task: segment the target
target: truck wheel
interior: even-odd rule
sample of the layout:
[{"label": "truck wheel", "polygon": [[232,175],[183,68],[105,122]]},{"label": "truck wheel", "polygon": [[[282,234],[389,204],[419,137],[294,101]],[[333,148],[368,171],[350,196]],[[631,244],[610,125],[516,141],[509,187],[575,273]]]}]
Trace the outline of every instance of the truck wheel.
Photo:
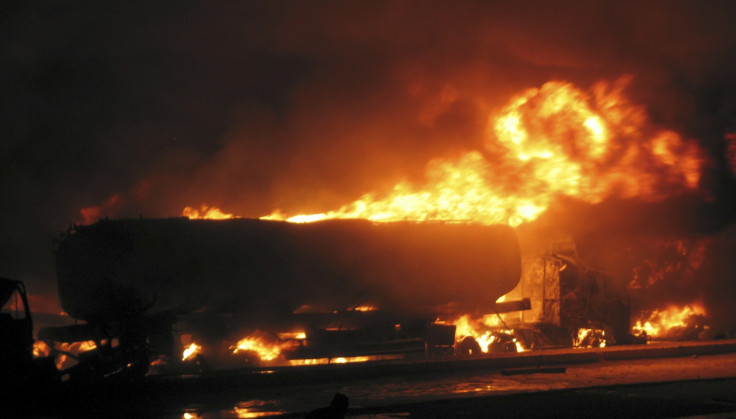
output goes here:
[{"label": "truck wheel", "polygon": [[471,336],[467,336],[460,341],[460,342],[456,344],[456,355],[463,356],[477,356],[483,353],[479,344],[475,338]]}]

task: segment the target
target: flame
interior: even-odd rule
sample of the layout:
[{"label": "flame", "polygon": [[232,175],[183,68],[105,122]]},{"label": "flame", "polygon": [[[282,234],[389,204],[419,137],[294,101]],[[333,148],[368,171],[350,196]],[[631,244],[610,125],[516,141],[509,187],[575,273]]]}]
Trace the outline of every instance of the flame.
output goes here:
[{"label": "flame", "polygon": [[285,412],[276,408],[277,404],[273,402],[269,402],[261,400],[254,400],[247,402],[242,402],[233,408],[233,413],[235,413],[237,418],[254,418],[272,416],[281,415],[285,414]]},{"label": "flame", "polygon": [[573,346],[578,347],[597,347],[602,348],[606,346],[607,342],[606,343],[605,331],[600,329],[584,328],[580,328],[576,336],[573,340]]},{"label": "flame", "polygon": [[85,352],[96,349],[97,348],[97,344],[93,341],[89,340],[90,341],[85,341],[80,343],[79,348],[79,352]]},{"label": "flame", "polygon": [[438,321],[439,324],[452,324],[456,326],[456,341],[459,343],[468,336],[474,338],[479,345],[482,353],[489,353],[490,345],[505,335],[515,344],[517,352],[522,352],[526,350],[521,343],[514,337],[512,331],[499,327],[502,323],[497,314],[485,316],[479,319],[472,319],[469,314],[465,314],[451,321]]},{"label": "flame", "polygon": [[185,348],[182,355],[182,361],[185,361],[192,358],[198,354],[202,352],[202,347],[195,343],[193,342]]},{"label": "flame", "polygon": [[216,207],[212,207],[205,205],[201,205],[200,210],[194,208],[189,206],[185,207],[182,211],[182,216],[192,219],[229,219],[234,218],[233,214],[224,213],[220,209]]},{"label": "flame", "polygon": [[647,336],[655,338],[662,338],[671,337],[675,331],[695,327],[702,326],[697,322],[706,316],[706,311],[702,305],[698,303],[694,303],[680,307],[672,305],[661,311],[655,310],[648,315],[637,321],[633,327],[634,334]]},{"label": "flame", "polygon": [[336,210],[323,213],[288,216],[277,209],[263,218],[302,223],[334,218],[358,218],[380,221],[464,220],[487,224],[503,223],[513,226],[536,219],[547,210],[557,197],[566,196],[590,203],[598,203],[609,197],[638,198],[651,202],[698,187],[703,159],[699,147],[672,131],[650,128],[644,109],[629,102],[622,94],[631,77],[624,77],[612,85],[601,81],[586,92],[567,82],[551,81],[538,88],[529,89],[512,99],[507,106],[489,117],[489,134],[483,149],[469,151],[456,159],[436,159],[427,163],[425,185],[417,186],[405,181],[399,181],[385,197],[369,192],[357,200]]},{"label": "flame", "polygon": [[[55,362],[58,370],[62,370],[77,363],[79,354],[93,350],[97,348],[97,345],[94,341],[90,340],[88,341],[74,342],[68,343],[66,342],[56,343],[50,351],[55,357]],[[35,351],[35,344],[34,346],[34,353]],[[39,349],[42,347],[40,344]]]},{"label": "flame", "polygon": [[[445,220],[516,226],[537,219],[561,197],[593,204],[612,198],[635,198],[651,202],[698,189],[704,163],[703,152],[696,144],[673,131],[656,127],[649,122],[644,108],[629,101],[623,93],[631,81],[631,77],[623,77],[613,83],[599,82],[586,91],[568,82],[550,81],[537,88],[527,89],[511,99],[506,106],[489,115],[485,142],[476,149],[466,151],[458,157],[437,158],[427,163],[423,184],[415,184],[405,180],[398,181],[388,193],[370,192],[335,210],[320,213],[289,215],[278,209],[261,218],[301,223],[337,218],[357,218],[375,221],[412,221]],[[472,336],[487,349],[492,341],[494,324],[467,320],[469,331],[458,332],[458,336]],[[279,345],[265,344],[261,339],[246,339],[239,342],[235,350],[255,350],[265,360],[275,359],[280,353]],[[200,212],[187,206],[182,214],[191,218],[233,218],[216,208],[203,205]],[[458,329],[465,326],[460,319],[456,323]]]},{"label": "flame", "polygon": [[282,349],[288,346],[292,346],[290,342],[271,341],[260,335],[260,333],[255,333],[238,341],[236,345],[230,348],[234,355],[242,351],[251,351],[257,353],[261,361],[272,361],[278,358],[281,354]]},{"label": "flame", "polygon": [[360,306],[356,306],[353,310],[363,312],[374,311],[378,310],[378,308],[374,306],[370,305],[358,305]]},{"label": "flame", "polygon": [[42,341],[34,341],[33,348],[33,358],[39,358],[48,357],[51,353],[51,348],[46,342]]},{"label": "flame", "polygon": [[290,340],[302,340],[306,339],[306,333],[303,331],[298,331],[296,332],[288,332],[278,333],[278,335],[279,339],[283,341]]}]

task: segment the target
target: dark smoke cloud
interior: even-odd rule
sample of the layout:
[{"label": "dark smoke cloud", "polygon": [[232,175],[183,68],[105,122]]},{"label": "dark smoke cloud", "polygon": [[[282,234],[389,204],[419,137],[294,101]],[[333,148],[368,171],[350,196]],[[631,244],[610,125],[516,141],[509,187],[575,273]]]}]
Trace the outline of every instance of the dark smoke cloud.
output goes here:
[{"label": "dark smoke cloud", "polygon": [[177,216],[184,206],[207,203],[244,216],[261,216],[276,208],[304,212],[334,209],[369,191],[389,189],[398,179],[421,180],[427,160],[478,148],[484,138],[488,114],[521,90],[554,79],[568,80],[585,87],[600,79],[614,80],[623,74],[633,74],[632,99],[646,107],[654,123],[699,140],[713,161],[704,179],[718,222],[713,231],[732,221],[734,188],[725,160],[724,134],[736,128],[736,12],[730,2],[320,2],[261,2],[220,3],[142,2],[111,4],[96,2],[15,4],[0,15],[2,111],[0,198],[0,274],[32,281],[31,289],[53,283],[52,238],[80,217],[81,208],[101,206],[118,194],[115,206],[106,209],[111,217]]}]

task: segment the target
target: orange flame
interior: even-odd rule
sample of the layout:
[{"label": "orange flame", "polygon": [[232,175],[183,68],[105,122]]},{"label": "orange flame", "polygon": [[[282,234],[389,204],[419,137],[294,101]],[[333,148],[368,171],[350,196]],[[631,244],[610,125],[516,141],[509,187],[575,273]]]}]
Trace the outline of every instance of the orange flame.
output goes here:
[{"label": "orange flame", "polygon": [[215,207],[210,207],[206,205],[202,205],[199,210],[189,206],[185,207],[182,211],[182,216],[187,217],[191,219],[227,219],[234,218],[233,214],[229,214],[222,212],[219,208]]},{"label": "orange flame", "polygon": [[193,342],[185,348],[182,355],[182,361],[185,361],[192,358],[198,354],[202,352],[202,347],[195,343]]},{"label": "orange flame", "polygon": [[611,87],[603,82],[596,84],[588,94],[569,83],[553,81],[524,92],[510,101],[508,105],[489,118],[489,134],[484,150],[469,151],[456,160],[437,159],[428,163],[425,174],[426,182],[421,188],[402,180],[385,196],[369,193],[335,211],[289,216],[277,210],[262,218],[302,222],[309,222],[332,218],[359,218],[381,221],[465,220],[488,224],[501,223],[515,226],[535,219],[547,210],[557,196],[566,196],[595,204],[609,197],[636,197],[649,201],[659,200],[676,193],[698,188],[702,163],[701,152],[695,144],[685,140],[675,132],[649,128],[644,108],[629,103],[622,94],[630,79],[623,78]]},{"label": "orange flame", "polygon": [[672,305],[668,307],[663,311],[655,310],[644,318],[637,320],[633,328],[634,333],[640,335],[644,334],[650,337],[667,337],[672,334],[676,330],[699,326],[698,321],[706,316],[706,312],[702,305],[698,303],[693,304],[680,307]]},{"label": "orange flame", "polygon": [[[50,353],[54,355],[56,364],[58,370],[63,370],[72,365],[77,363],[79,354],[97,349],[97,345],[94,341],[90,340],[88,341],[74,342],[70,343],[64,342],[55,344],[53,348],[50,348]],[[34,353],[36,348],[42,351],[38,354],[44,357],[43,346],[39,345],[37,348],[34,344]]]},{"label": "orange flame", "polygon": [[34,341],[33,348],[33,358],[40,358],[49,356],[51,353],[51,348],[46,342],[42,341]]},{"label": "orange flame", "polygon": [[592,347],[601,348],[605,347],[607,343],[605,331],[601,329],[585,328],[579,328],[577,334],[573,339],[573,347]]},{"label": "orange flame", "polygon": [[253,334],[244,338],[237,342],[235,346],[231,347],[233,354],[236,354],[243,351],[251,351],[257,353],[261,361],[273,361],[279,357],[283,348],[292,343],[276,342],[270,341],[257,334]]},{"label": "orange flame", "polygon": [[522,344],[513,337],[513,331],[506,330],[501,327],[502,323],[497,315],[487,316],[477,319],[473,319],[470,315],[466,314],[451,321],[439,321],[440,324],[452,324],[456,326],[456,341],[460,342],[467,337],[472,337],[479,344],[480,348],[483,353],[488,353],[490,349],[490,345],[500,338],[499,336],[507,335],[516,347],[516,352],[523,352],[525,349]]}]

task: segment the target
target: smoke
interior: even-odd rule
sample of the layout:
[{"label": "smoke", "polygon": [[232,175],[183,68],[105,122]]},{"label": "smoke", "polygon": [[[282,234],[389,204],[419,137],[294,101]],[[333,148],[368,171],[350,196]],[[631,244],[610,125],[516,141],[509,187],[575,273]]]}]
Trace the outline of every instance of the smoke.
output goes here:
[{"label": "smoke", "polygon": [[[398,180],[421,181],[428,161],[482,148],[487,132],[488,116],[521,90],[553,80],[568,80],[586,88],[599,80],[615,80],[623,74],[632,74],[631,100],[644,106],[654,124],[698,140],[711,162],[701,182],[709,201],[700,210],[665,213],[682,223],[714,233],[732,221],[734,179],[727,163],[725,135],[736,127],[736,26],[736,12],[729,2],[554,2],[493,3],[487,2],[241,2],[224,4],[138,3],[121,5],[80,2],[70,6],[17,4],[0,17],[3,98],[0,204],[0,273],[32,281],[31,292],[53,282],[53,239],[71,223],[83,221],[81,210],[107,217],[165,217],[178,215],[185,206],[212,205],[243,216],[262,216],[277,208],[290,212],[316,212],[337,208],[368,192],[389,190]],[[592,221],[577,235],[603,239],[621,220]]]}]

